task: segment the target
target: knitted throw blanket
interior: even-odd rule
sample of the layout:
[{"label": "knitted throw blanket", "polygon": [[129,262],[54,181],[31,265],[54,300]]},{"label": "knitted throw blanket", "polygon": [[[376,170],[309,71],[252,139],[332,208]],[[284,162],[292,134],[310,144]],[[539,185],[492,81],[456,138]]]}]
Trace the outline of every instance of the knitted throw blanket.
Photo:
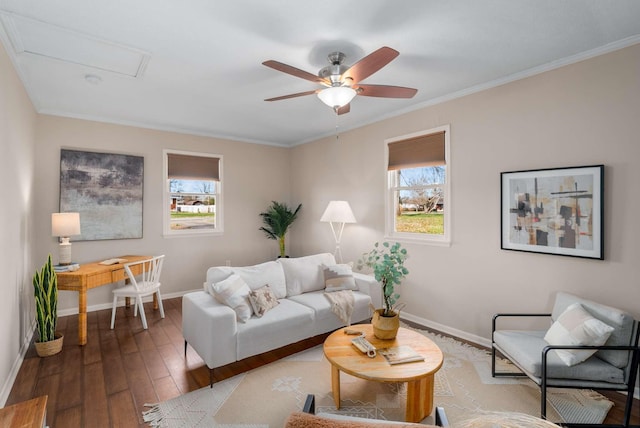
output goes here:
[{"label": "knitted throw blanket", "polygon": [[330,302],[332,311],[341,321],[347,325],[351,325],[351,318],[354,306],[355,299],[351,290],[341,290],[336,292],[324,293],[324,294]]}]

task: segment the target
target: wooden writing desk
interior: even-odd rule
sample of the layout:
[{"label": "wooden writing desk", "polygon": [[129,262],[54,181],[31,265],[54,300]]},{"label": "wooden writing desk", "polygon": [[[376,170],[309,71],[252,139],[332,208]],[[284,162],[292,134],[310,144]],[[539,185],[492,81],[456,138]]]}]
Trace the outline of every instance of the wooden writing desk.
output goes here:
[{"label": "wooden writing desk", "polygon": [[[93,263],[82,264],[78,270],[71,272],[57,272],[58,290],[78,291],[78,341],[79,345],[85,345],[87,342],[87,308],[86,304],[87,290],[127,279],[123,264],[101,265],[100,262],[91,262]],[[118,258],[127,259],[127,263],[148,259],[152,256],[128,255],[118,257]],[[140,273],[141,265],[132,266],[132,272],[135,276]]]}]

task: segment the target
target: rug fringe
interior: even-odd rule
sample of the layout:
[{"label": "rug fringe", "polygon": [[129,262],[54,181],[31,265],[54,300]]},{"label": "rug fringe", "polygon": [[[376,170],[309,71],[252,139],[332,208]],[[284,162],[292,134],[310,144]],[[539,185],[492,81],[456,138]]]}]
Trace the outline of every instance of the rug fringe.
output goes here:
[{"label": "rug fringe", "polygon": [[148,423],[149,423],[150,427],[157,427],[161,426],[164,418],[161,412],[160,413],[160,408],[159,403],[152,404],[148,403],[144,403],[144,407],[150,407],[150,409],[142,412],[143,420]]}]

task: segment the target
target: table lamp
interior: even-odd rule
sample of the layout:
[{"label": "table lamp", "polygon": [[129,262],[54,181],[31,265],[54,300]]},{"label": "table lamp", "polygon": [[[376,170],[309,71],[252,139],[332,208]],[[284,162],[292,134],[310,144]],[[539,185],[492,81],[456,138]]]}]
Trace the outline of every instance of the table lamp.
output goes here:
[{"label": "table lamp", "polygon": [[71,264],[71,243],[69,242],[70,236],[81,234],[80,227],[80,220],[79,213],[52,213],[51,223],[52,229],[52,236],[58,237],[60,238],[59,251],[59,265],[67,265]]},{"label": "table lamp", "polygon": [[[342,256],[340,246],[341,238],[345,223],[356,223],[356,220],[348,202],[346,201],[330,201],[320,220],[322,222],[329,222],[335,239],[336,247],[334,253],[339,263],[342,263]],[[339,231],[336,233],[336,226],[339,225]]]}]

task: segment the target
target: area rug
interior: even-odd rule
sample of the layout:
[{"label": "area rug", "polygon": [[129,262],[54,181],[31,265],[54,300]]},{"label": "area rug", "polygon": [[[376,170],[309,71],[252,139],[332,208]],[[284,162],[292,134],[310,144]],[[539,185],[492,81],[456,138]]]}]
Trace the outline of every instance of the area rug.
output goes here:
[{"label": "area rug", "polygon": [[[143,415],[150,426],[175,427],[273,428],[282,426],[290,412],[301,410],[307,394],[316,394],[316,413],[337,413],[386,420],[404,420],[406,397],[406,384],[369,382],[341,373],[341,408],[336,410],[331,392],[330,365],[323,355],[321,345],[289,357],[217,383],[212,388],[206,387],[158,404],[149,405],[150,410]],[[451,425],[484,411],[500,411],[519,412],[539,416],[540,390],[532,381],[520,378],[491,378],[490,353],[452,339],[421,330],[416,330],[433,340],[442,350],[445,357],[443,366],[435,375],[435,405],[444,407]],[[549,394],[548,418],[554,422],[601,423],[613,404],[603,396],[591,390],[551,390]],[[500,370],[511,369],[507,361],[500,361]],[[422,423],[434,423],[430,415]]]}]

